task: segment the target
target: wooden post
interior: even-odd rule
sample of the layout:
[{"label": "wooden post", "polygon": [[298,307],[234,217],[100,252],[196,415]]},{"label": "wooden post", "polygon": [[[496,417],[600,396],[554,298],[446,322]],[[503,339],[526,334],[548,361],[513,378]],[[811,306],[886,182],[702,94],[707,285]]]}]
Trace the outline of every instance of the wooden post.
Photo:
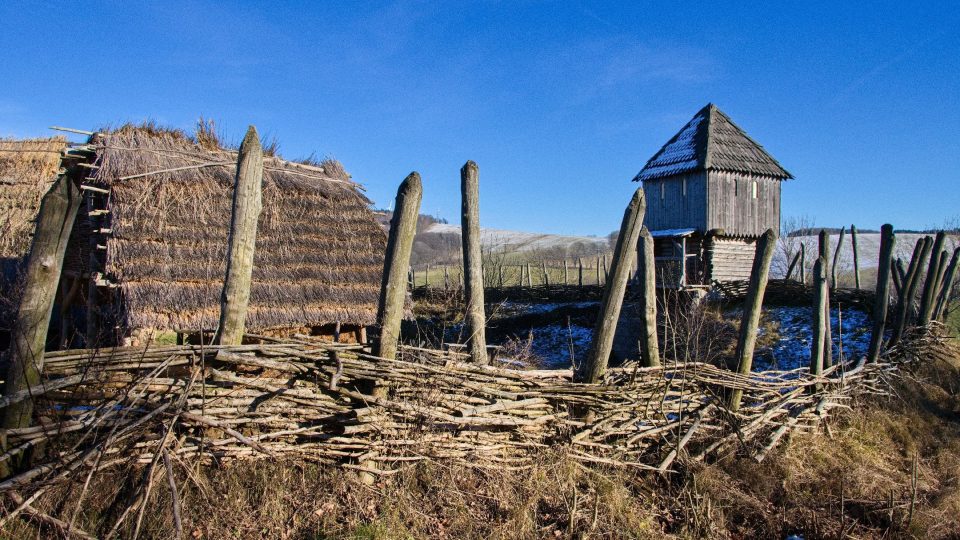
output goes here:
[{"label": "wooden post", "polygon": [[[756,242],[755,254],[747,293],[744,303],[744,311],[737,348],[738,372],[743,375],[750,374],[764,295],[769,275],[770,267],[777,240],[777,235],[772,229],[768,229]],[[731,411],[738,411],[741,403],[742,395],[742,390],[736,389],[731,392],[728,405]]]},{"label": "wooden post", "polygon": [[502,261],[498,266],[498,287],[503,289],[504,285],[504,267],[502,263]]},{"label": "wooden post", "polygon": [[425,267],[424,278],[424,288],[427,289],[429,288],[429,278],[430,266],[428,263]]},{"label": "wooden post", "polygon": [[526,268],[527,286],[528,288],[532,288],[532,275],[531,271],[530,264],[528,261],[526,264]]},{"label": "wooden post", "polygon": [[[830,315],[829,290],[831,281],[828,275],[828,283],[827,300],[824,302],[825,306],[825,333],[823,357],[823,365],[829,368],[832,364],[832,327]],[[825,230],[821,229],[819,236],[819,256],[823,258],[825,262],[824,270],[825,274],[828,273],[828,265],[830,261],[830,236]]]},{"label": "wooden post", "polygon": [[603,255],[602,261],[603,269],[603,274],[604,284],[606,284],[609,280],[609,273],[607,265],[607,259],[606,255]]},{"label": "wooden post", "polygon": [[857,230],[855,225],[851,225],[851,240],[853,256],[854,273],[855,283],[855,288],[860,289],[861,287],[858,244]]},{"label": "wooden post", "polygon": [[461,217],[463,253],[465,270],[466,308],[465,327],[469,337],[468,345],[471,358],[474,363],[484,365],[488,363],[485,335],[485,315],[481,243],[479,221],[479,169],[475,162],[468,160],[461,170],[462,212]]},{"label": "wooden post", "polygon": [[[884,224],[881,229],[881,234],[875,302],[873,313],[873,326],[870,345],[868,350],[867,361],[874,362],[878,360],[882,344],[889,304],[890,279],[896,238],[891,224]],[[852,239],[857,238],[852,227],[851,232]]]},{"label": "wooden post", "polygon": [[939,231],[936,236],[930,255],[925,283],[921,297],[920,307],[918,313],[918,326],[927,326],[931,320],[941,277],[940,273],[943,268],[941,265],[941,259],[945,259],[946,255],[943,251],[943,247],[946,237],[945,231]]},{"label": "wooden post", "polygon": [[[7,355],[8,364],[3,395],[8,396],[38,385],[43,371],[45,344],[62,270],[65,252],[81,201],[81,192],[67,175],[60,175],[42,199],[35,226],[20,302],[12,327]],[[29,427],[33,412],[33,401],[28,399],[8,406],[4,411],[3,428],[10,429]]]},{"label": "wooden post", "polygon": [[640,285],[640,303],[643,309],[643,315],[644,319],[640,329],[640,348],[642,364],[646,367],[660,366],[657,324],[656,286],[654,240],[647,228],[643,227],[641,231],[638,261],[638,278]]},{"label": "wooden post", "polygon": [[891,347],[898,343],[904,331],[912,309],[922,262],[929,250],[932,244],[930,237],[925,237],[916,243],[910,263],[901,287],[901,294],[898,301],[894,325],[890,341]]},{"label": "wooden post", "polygon": [[829,318],[823,319],[828,307],[828,281],[826,273],[827,260],[821,256],[815,262],[813,269],[813,281],[812,334],[810,372],[814,375],[820,375],[824,367],[824,352],[826,348],[826,331],[830,323]]},{"label": "wooden post", "polygon": [[799,261],[801,253],[798,251],[788,266],[785,276],[784,280],[789,280],[795,268]]},{"label": "wooden post", "polygon": [[546,265],[544,260],[541,260],[541,267],[543,275],[544,285],[545,287],[549,287],[549,277]]},{"label": "wooden post", "polygon": [[582,258],[578,256],[578,286],[581,290],[583,286],[583,270],[584,270]]},{"label": "wooden post", "polygon": [[[401,323],[404,315],[407,290],[403,278],[408,272],[422,197],[422,184],[420,176],[417,172],[411,172],[399,186],[395,201],[394,210],[387,243],[378,308],[377,321],[380,326],[380,337],[374,345],[373,355],[394,360],[397,354]],[[448,275],[445,267],[445,288],[448,281]]]},{"label": "wooden post", "polygon": [[891,274],[898,300],[902,294],[902,288],[904,277],[906,272],[903,266],[903,262],[901,258],[897,258],[895,262],[891,264]]},{"label": "wooden post", "polygon": [[949,306],[950,297],[957,274],[958,260],[960,256],[960,246],[954,250],[951,260],[945,273],[945,276],[941,285],[937,303],[934,314],[935,320],[942,320]]},{"label": "wooden post", "polygon": [[845,227],[842,227],[839,236],[838,243],[833,255],[833,260],[831,270],[831,288],[834,289],[838,286],[837,270],[839,260],[845,235]]},{"label": "wooden post", "polygon": [[800,282],[805,285],[806,281],[806,270],[805,266],[806,252],[806,248],[805,244],[801,240],[800,251],[799,272],[800,278]]},{"label": "wooden post", "polygon": [[564,267],[564,274],[563,272],[564,280],[564,284],[565,286],[569,285],[569,275],[568,262],[566,258],[565,257],[563,261]]},{"label": "wooden post", "polygon": [[221,345],[240,345],[245,329],[245,321],[251,286],[258,221],[262,205],[263,149],[254,126],[250,126],[239,150],[228,245],[226,276],[222,292],[220,321],[214,342]]},{"label": "wooden post", "polygon": [[585,362],[575,368],[574,381],[586,383],[598,383],[606,370],[629,276],[630,261],[636,248],[644,217],[645,207],[643,187],[636,190],[624,214],[614,253],[612,264],[612,278],[605,289],[597,321],[593,331],[591,345]]},{"label": "wooden post", "polygon": [[444,289],[445,291],[449,289],[450,284],[448,266],[446,265],[445,264],[443,268],[444,272]]},{"label": "wooden post", "polygon": [[598,287],[602,286],[601,275],[601,259],[599,255],[597,256],[596,265],[596,283]]},{"label": "wooden post", "polygon": [[941,290],[944,284],[944,280],[950,257],[950,255],[947,250],[942,250],[939,260],[937,275],[937,281],[934,287],[933,298],[930,309],[930,321],[934,321],[940,319],[937,311],[938,301],[940,297]]}]

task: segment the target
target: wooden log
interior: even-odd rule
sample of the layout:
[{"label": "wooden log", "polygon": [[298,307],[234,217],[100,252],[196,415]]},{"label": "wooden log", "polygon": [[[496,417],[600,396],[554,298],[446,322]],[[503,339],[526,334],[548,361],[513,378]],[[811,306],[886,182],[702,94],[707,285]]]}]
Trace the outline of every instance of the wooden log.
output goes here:
[{"label": "wooden log", "polygon": [[800,256],[799,267],[800,283],[805,284],[806,282],[806,268],[805,264],[806,254],[806,247],[805,243],[801,240],[800,249]]},{"label": "wooden log", "polygon": [[935,305],[939,284],[942,276],[940,272],[945,270],[945,265],[946,253],[942,250],[946,239],[946,235],[944,231],[939,231],[936,235],[929,257],[927,272],[918,313],[918,326],[926,326],[930,323]]},{"label": "wooden log", "polygon": [[[867,356],[867,362],[874,362],[878,360],[883,340],[889,304],[890,282],[890,277],[896,240],[892,225],[884,224],[881,228],[881,234],[875,302],[873,310],[873,325],[870,344]],[[852,230],[852,240],[856,238],[853,227]]]},{"label": "wooden log", "polygon": [[424,287],[425,289],[429,288],[429,280],[430,266],[428,263],[425,267],[424,278]]},{"label": "wooden log", "polygon": [[831,270],[831,289],[836,289],[838,286],[838,280],[837,275],[839,259],[842,251],[842,247],[845,236],[845,227],[842,227],[839,234],[838,243],[834,252]]},{"label": "wooden log", "polygon": [[640,342],[641,362],[646,367],[660,366],[659,348],[657,328],[656,278],[655,267],[654,240],[647,228],[642,227],[639,243],[638,270],[640,289],[640,304],[643,310],[643,320],[640,330]]},{"label": "wooden log", "polygon": [[794,270],[800,259],[801,253],[798,251],[788,266],[784,279],[789,281]]},{"label": "wooden log", "polygon": [[820,375],[824,368],[824,354],[827,336],[826,330],[830,323],[829,318],[824,317],[828,305],[828,280],[826,274],[826,259],[821,255],[815,262],[812,273],[813,284],[812,329],[811,354],[809,370],[814,375]]},{"label": "wooden log", "polygon": [[[769,271],[778,236],[772,229],[768,229],[756,242],[756,248],[747,295],[744,304],[744,313],[741,325],[736,354],[738,361],[738,372],[742,375],[749,375],[752,368],[752,363],[762,306],[763,298],[769,276]],[[743,392],[738,388],[731,392],[728,404],[730,410],[735,412],[739,410]]]},{"label": "wooden log", "polygon": [[532,288],[532,277],[530,264],[528,261],[526,264],[527,288]]},{"label": "wooden log", "polygon": [[543,278],[543,283],[545,287],[549,287],[549,277],[546,266],[544,260],[541,260],[541,267]]},{"label": "wooden log", "polygon": [[461,170],[462,211],[461,215],[463,255],[464,259],[466,304],[465,328],[467,332],[469,352],[473,362],[480,365],[486,365],[489,361],[486,348],[485,329],[485,314],[481,241],[479,221],[479,169],[475,162],[468,160]]},{"label": "wooden log", "polygon": [[943,320],[949,308],[950,297],[956,280],[958,264],[958,257],[960,257],[960,246],[954,250],[954,251],[941,285],[934,316],[935,320]]},{"label": "wooden log", "polygon": [[498,287],[503,288],[504,286],[504,267],[502,263],[498,265]]},{"label": "wooden log", "polygon": [[[10,343],[6,354],[8,367],[5,379],[4,396],[11,396],[39,384],[44,365],[44,352],[49,325],[61,275],[66,248],[81,202],[81,192],[68,176],[61,174],[43,197],[37,217],[20,301],[10,334]],[[29,427],[33,410],[33,400],[24,400],[6,407],[3,420],[3,429],[12,429]]]},{"label": "wooden log", "polygon": [[599,254],[596,260],[596,272],[595,270],[596,278],[596,283],[597,287],[602,286],[601,269],[601,259]]},{"label": "wooden log", "polygon": [[[373,355],[384,358],[395,359],[400,338],[400,329],[405,310],[407,291],[403,278],[408,272],[422,197],[422,182],[418,172],[411,172],[403,181],[398,189],[387,244],[378,305],[377,321],[380,326],[380,337],[374,345]],[[447,270],[445,265],[445,289],[449,280]]]},{"label": "wooden log", "polygon": [[[823,365],[827,367],[832,366],[832,327],[830,315],[829,289],[827,293],[828,297],[824,304],[826,325],[825,324],[824,355]],[[819,236],[819,256],[824,258],[825,264],[829,266],[830,260],[830,239],[829,235],[825,230],[821,230]],[[833,280],[830,279],[831,275],[828,275],[828,290]],[[828,274],[829,270],[826,265],[823,271]]]},{"label": "wooden log", "polygon": [[564,286],[569,285],[569,273],[568,262],[566,258],[565,257],[563,261],[564,269],[563,273],[564,277]]},{"label": "wooden log", "polygon": [[945,284],[946,273],[947,273],[950,260],[950,253],[946,250],[942,250],[938,270],[937,284],[935,286],[934,299],[932,303],[930,318],[932,322],[940,319],[939,310],[940,300],[942,291]]},{"label": "wooden log", "polygon": [[444,264],[443,270],[444,268],[444,289],[445,291],[449,289],[450,283],[448,266]]},{"label": "wooden log", "polygon": [[240,345],[244,333],[247,308],[250,294],[258,221],[262,206],[263,149],[254,126],[250,126],[239,149],[228,244],[226,275],[221,297],[221,314],[214,342],[223,345]]},{"label": "wooden log", "polygon": [[578,257],[578,286],[581,290],[583,286],[583,270],[584,270],[582,258]]},{"label": "wooden log", "polygon": [[858,244],[857,230],[855,225],[851,225],[851,239],[853,259],[854,271],[855,288],[860,290],[861,286]]},{"label": "wooden log", "polygon": [[614,252],[611,271],[612,277],[605,289],[597,321],[593,331],[591,345],[585,362],[576,367],[574,378],[577,382],[596,383],[600,381],[606,370],[612,348],[615,332],[629,276],[630,261],[636,249],[645,213],[645,201],[642,187],[637,189],[625,211]]},{"label": "wooden log", "polygon": [[902,260],[898,258],[896,261],[891,261],[891,266],[890,273],[894,285],[897,298],[901,298],[902,284]]},{"label": "wooden log", "polygon": [[603,273],[604,283],[605,283],[610,280],[609,279],[609,273],[607,265],[607,258],[605,254],[602,259],[603,269]]},{"label": "wooden log", "polygon": [[906,327],[912,309],[917,287],[918,277],[921,272],[920,268],[932,245],[932,239],[928,236],[917,242],[914,249],[912,258],[902,285],[901,292],[897,307],[894,325],[890,341],[891,347],[898,343]]}]

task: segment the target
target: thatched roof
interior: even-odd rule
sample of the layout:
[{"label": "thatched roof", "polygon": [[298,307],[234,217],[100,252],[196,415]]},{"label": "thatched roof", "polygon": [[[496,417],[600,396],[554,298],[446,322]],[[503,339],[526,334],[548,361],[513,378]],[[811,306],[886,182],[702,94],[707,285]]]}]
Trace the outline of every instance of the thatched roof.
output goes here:
[{"label": "thatched roof", "polygon": [[[237,152],[213,147],[208,140],[201,140],[206,149],[178,131],[128,126],[109,133],[94,135],[89,142],[97,148],[96,171],[86,183],[109,189],[110,222],[103,268],[107,278],[119,286],[127,328],[214,329],[218,321]],[[252,289],[247,320],[249,331],[337,323],[374,324],[386,239],[385,233],[375,220],[369,202],[336,161],[304,166],[267,156],[263,184],[263,208],[259,221]]]},{"label": "thatched roof", "polygon": [[651,158],[633,180],[644,181],[704,170],[718,170],[754,174],[783,180],[793,178],[763,147],[751,138],[724,113],[711,103],[696,113],[692,119]]}]

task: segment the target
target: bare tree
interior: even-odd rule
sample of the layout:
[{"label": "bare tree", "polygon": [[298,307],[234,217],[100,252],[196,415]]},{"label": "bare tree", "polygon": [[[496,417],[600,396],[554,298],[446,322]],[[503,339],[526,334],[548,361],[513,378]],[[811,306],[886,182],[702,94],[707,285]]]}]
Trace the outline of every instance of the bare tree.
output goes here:
[{"label": "bare tree", "polygon": [[[802,244],[806,246],[805,274],[809,275],[815,259],[816,243],[813,221],[807,214],[798,216],[786,216],[781,221],[781,234],[771,267],[771,276],[782,278],[786,276],[787,270],[800,251]],[[800,273],[799,262],[792,275],[792,279],[799,279]]]}]

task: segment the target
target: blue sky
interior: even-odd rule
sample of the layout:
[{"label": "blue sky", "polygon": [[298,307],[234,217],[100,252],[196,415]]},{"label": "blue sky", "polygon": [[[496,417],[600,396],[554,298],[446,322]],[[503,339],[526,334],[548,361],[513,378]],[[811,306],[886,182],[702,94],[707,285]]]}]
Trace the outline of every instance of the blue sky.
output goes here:
[{"label": "blue sky", "polygon": [[191,128],[199,115],[215,119],[228,137],[239,140],[250,122],[267,135],[278,137],[285,157],[332,156],[341,160],[379,207],[389,206],[399,182],[412,170],[420,171],[426,184],[422,211],[459,221],[459,168],[468,158],[478,162],[481,175],[481,219],[485,226],[519,230],[602,235],[616,228],[635,185],[628,180],[706,102],[716,103],[797,177],[783,189],[783,215],[806,215],[819,225],[877,227],[886,220],[904,228],[930,227],[960,216],[960,8],[954,3],[936,3],[766,2],[695,5],[691,2],[487,2],[211,3],[199,2],[24,4],[8,0],[0,5],[4,31],[0,36],[0,136],[44,136],[52,124],[86,129],[149,118],[174,127]]}]

